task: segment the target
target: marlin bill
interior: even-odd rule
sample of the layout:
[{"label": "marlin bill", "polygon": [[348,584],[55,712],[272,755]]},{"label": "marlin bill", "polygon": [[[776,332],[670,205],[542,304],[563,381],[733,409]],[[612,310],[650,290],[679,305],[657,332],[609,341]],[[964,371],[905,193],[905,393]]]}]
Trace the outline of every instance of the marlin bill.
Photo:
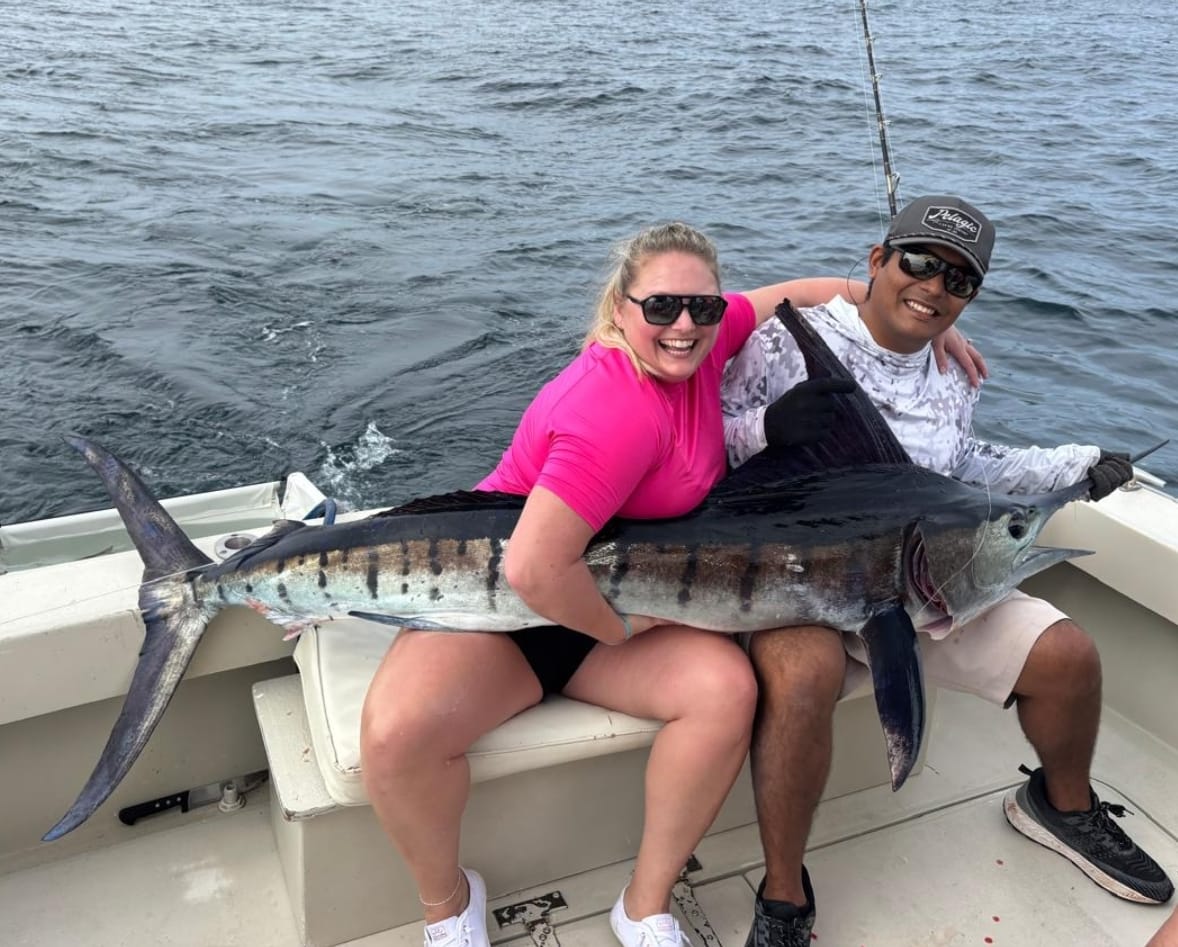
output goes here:
[{"label": "marlin bill", "polygon": [[[619,612],[648,615],[726,633],[817,624],[861,635],[868,655],[894,790],[903,785],[918,755],[925,730],[925,700],[915,628],[938,624],[964,624],[994,604],[1027,577],[1083,551],[1035,547],[1034,541],[1053,512],[1088,493],[1087,483],[1036,496],[997,496],[918,467],[908,457],[864,392],[844,395],[832,435],[814,447],[764,452],[725,478],[693,513],[671,520],[615,520],[593,539],[584,556],[603,594]],[[224,608],[245,605],[291,630],[347,615],[414,629],[499,632],[550,623],[522,603],[503,578],[502,560],[524,497],[467,491],[421,499],[364,519],[319,527],[288,520],[223,562],[215,563],[194,546],[133,471],[115,456],[83,437],[68,439],[102,478],[146,567],[138,598],[146,637],[123,707],[91,776],[65,816],[43,838],[55,840],[79,826],[103,803],[130,769],[166,710],[211,618]],[[811,377],[850,377],[824,342],[785,305],[778,312],[799,343]]]}]

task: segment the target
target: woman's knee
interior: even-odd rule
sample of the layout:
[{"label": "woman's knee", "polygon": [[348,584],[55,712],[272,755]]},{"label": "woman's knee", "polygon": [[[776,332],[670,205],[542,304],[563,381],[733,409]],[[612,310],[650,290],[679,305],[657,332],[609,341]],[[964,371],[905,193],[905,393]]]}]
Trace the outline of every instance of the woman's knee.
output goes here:
[{"label": "woman's knee", "polygon": [[387,778],[399,772],[410,770],[424,759],[441,754],[447,757],[453,753],[446,747],[445,721],[442,717],[396,703],[385,703],[371,698],[365,703],[361,717],[360,742],[362,769],[367,774],[379,773]]},{"label": "woman's knee", "polygon": [[360,746],[363,768],[377,770],[388,776],[420,765],[423,761],[448,759],[462,755],[481,734],[494,726],[494,721],[482,727],[481,720],[486,715],[459,694],[414,694],[410,688],[399,688],[378,676],[369,691],[361,713]]},{"label": "woman's knee", "polygon": [[515,645],[500,635],[458,635],[398,639],[371,682],[361,714],[361,755],[364,767],[380,767],[387,775],[427,760],[444,760],[460,756],[482,735],[540,698],[539,687]]},{"label": "woman's knee", "polygon": [[757,703],[757,681],[747,654],[731,640],[708,633],[707,637],[682,655],[679,666],[683,671],[677,675],[677,688],[682,697],[682,702],[695,714],[729,722],[747,721],[750,727]]}]

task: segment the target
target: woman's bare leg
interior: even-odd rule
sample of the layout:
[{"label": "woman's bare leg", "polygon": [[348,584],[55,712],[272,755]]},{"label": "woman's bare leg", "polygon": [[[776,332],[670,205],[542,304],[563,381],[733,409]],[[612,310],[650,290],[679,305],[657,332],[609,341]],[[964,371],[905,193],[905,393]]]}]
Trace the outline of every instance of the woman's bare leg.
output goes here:
[{"label": "woman's bare leg", "polygon": [[666,721],[654,742],[645,774],[645,823],[634,874],[625,896],[626,915],[635,920],[669,911],[670,891],[696,845],[713,822],[746,757],[756,702],[756,683],[747,655],[727,636],[675,625],[651,630],[618,647],[596,646],[564,690],[565,695],[632,715]]},{"label": "woman's bare leg", "polygon": [[415,880],[422,902],[438,902],[425,907],[425,919],[428,924],[459,913],[467,906],[467,889],[459,874],[460,821],[469,795],[470,774],[465,752],[481,736],[542,698],[540,685],[516,644],[501,633],[414,632],[399,634],[370,684],[361,721],[362,771],[366,790],[380,823],[401,854]]}]

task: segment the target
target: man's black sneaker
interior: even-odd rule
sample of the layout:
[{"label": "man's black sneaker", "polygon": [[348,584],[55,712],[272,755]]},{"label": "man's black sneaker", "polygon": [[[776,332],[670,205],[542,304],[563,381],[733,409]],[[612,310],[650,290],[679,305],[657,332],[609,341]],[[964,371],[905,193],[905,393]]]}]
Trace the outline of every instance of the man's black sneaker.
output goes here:
[{"label": "man's black sneaker", "polygon": [[778,902],[765,902],[763,895],[765,884],[764,878],[758,888],[755,903],[753,923],[744,947],[811,947],[811,933],[815,919],[814,895],[808,873],[803,865],[802,873],[803,887],[808,902],[804,907]]},{"label": "man's black sneaker", "polygon": [[1029,780],[1008,794],[1004,801],[1004,813],[1009,823],[1022,834],[1067,858],[1100,886],[1122,898],[1141,903],[1164,903],[1173,895],[1173,884],[1159,865],[1129,838],[1109,816],[1122,817],[1127,813],[1123,806],[1102,802],[1090,791],[1093,806],[1085,812],[1061,812],[1052,807],[1047,798],[1042,767],[1031,771],[1020,765],[1020,770],[1030,776]]}]

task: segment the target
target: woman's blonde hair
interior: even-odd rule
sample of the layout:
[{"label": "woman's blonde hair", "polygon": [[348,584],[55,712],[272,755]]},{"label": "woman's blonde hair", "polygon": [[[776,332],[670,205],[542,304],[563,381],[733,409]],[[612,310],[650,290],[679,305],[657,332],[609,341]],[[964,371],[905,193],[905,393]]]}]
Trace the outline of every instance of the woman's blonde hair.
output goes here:
[{"label": "woman's blonde hair", "polygon": [[613,247],[610,258],[612,264],[598,296],[593,321],[582,345],[582,351],[594,343],[623,350],[641,376],[648,374],[621,329],[614,321],[614,308],[629,292],[642,267],[650,258],[666,253],[677,252],[695,255],[709,267],[719,287],[720,279],[718,256],[715,246],[709,238],[694,228],[682,222],[673,222],[650,227]]}]

